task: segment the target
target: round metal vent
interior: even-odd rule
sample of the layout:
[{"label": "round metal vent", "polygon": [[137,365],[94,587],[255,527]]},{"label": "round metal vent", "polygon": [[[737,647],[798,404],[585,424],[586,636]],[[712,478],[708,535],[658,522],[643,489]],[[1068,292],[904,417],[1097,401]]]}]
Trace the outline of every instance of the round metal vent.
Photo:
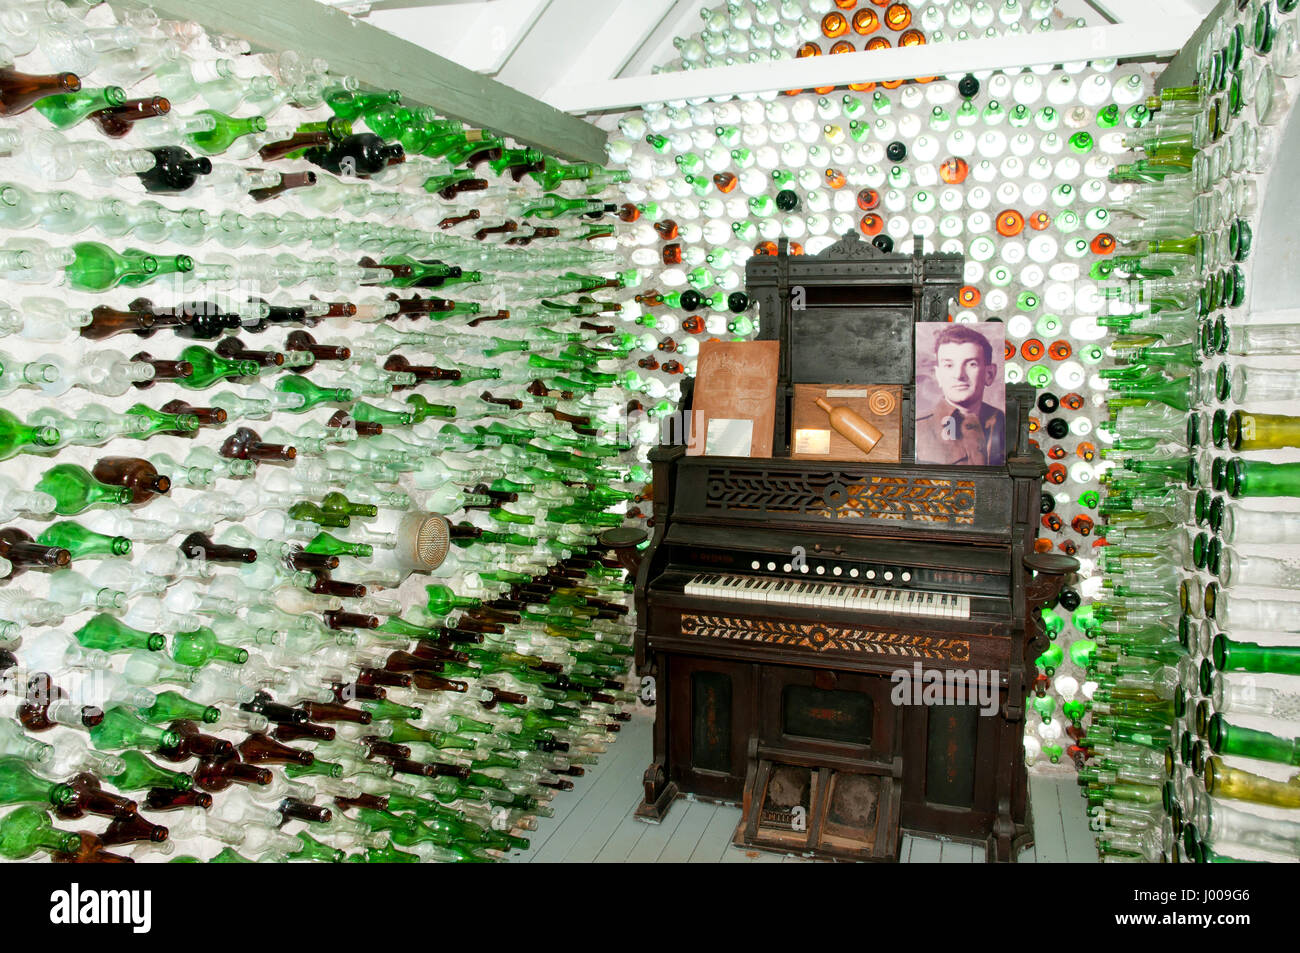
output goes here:
[{"label": "round metal vent", "polygon": [[403,557],[416,567],[427,569],[434,569],[441,565],[448,554],[450,541],[449,523],[443,516],[435,514],[412,514],[404,523],[401,535]]}]

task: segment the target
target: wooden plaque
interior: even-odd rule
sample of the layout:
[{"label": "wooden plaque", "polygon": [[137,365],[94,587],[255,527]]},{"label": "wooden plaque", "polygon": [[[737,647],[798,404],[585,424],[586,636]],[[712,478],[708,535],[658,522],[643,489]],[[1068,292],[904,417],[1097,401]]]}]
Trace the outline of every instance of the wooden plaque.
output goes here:
[{"label": "wooden plaque", "polygon": [[[821,385],[796,383],[792,417],[790,455],[794,459],[834,461],[863,461],[895,463],[900,462],[900,445],[902,390],[900,385]],[[817,404],[819,397],[834,408],[845,408],[868,425],[868,433],[880,432],[878,440],[868,454],[841,431],[848,429],[842,421],[838,430],[828,413]]]},{"label": "wooden plaque", "polygon": [[700,346],[693,397],[691,438],[687,446],[687,455],[714,455],[750,457],[771,457],[776,406],[776,393],[780,344],[775,341],[753,341],[737,342],[705,341]]}]

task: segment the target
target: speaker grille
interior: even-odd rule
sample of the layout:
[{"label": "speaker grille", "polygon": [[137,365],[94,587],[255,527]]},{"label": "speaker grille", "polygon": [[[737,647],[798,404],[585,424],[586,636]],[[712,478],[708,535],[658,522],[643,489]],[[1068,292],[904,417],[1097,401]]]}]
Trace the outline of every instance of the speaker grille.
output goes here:
[{"label": "speaker grille", "polygon": [[448,520],[438,515],[431,515],[418,525],[412,540],[410,555],[414,561],[431,569],[439,567],[448,554],[450,537]]}]

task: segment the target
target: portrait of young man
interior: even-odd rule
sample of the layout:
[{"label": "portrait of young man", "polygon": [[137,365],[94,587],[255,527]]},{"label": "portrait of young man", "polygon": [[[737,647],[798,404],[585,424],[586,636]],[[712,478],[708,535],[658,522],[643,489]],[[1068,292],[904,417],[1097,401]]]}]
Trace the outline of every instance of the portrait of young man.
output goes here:
[{"label": "portrait of young man", "polygon": [[1002,355],[1004,327],[998,322],[974,325],[946,323],[917,323],[916,352],[917,413],[915,435],[916,462],[947,465],[996,466],[1005,463],[1005,396]]}]

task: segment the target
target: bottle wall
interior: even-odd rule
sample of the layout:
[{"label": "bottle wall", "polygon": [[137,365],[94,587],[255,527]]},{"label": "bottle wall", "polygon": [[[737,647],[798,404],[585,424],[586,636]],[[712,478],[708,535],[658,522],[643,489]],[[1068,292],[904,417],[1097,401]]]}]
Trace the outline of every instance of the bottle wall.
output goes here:
[{"label": "bottle wall", "polygon": [[[1176,545],[1135,530],[1170,513],[1191,550],[1193,488],[1164,490],[1184,472],[1189,408],[1199,411],[1207,437],[1215,405],[1170,407],[1153,398],[1117,400],[1124,378],[1161,371],[1175,381],[1201,361],[1199,332],[1223,316],[1230,325],[1287,318],[1250,315],[1251,258],[1248,237],[1274,150],[1270,133],[1288,109],[1296,14],[1273,4],[1250,3],[1228,19],[1245,27],[1239,42],[1221,28],[1208,43],[1215,56],[1237,41],[1241,66],[1225,70],[1223,134],[1217,144],[1170,138],[1192,133],[1177,101],[1148,101],[1161,66],[1097,62],[841,88],[648,105],[623,117],[610,155],[633,173],[628,195],[659,230],[638,222],[624,238],[634,262],[658,271],[644,283],[669,297],[642,294],[640,353],[642,388],[656,400],[673,381],[662,362],[675,359],[689,375],[699,339],[752,337],[763,315],[728,309],[749,255],[774,252],[777,237],[789,237],[794,251],[814,255],[848,230],[900,251],[919,233],[929,249],[966,254],[966,283],[952,309],[954,321],[1001,320],[1007,331],[1006,380],[1034,382],[1040,394],[1032,435],[1048,457],[1039,544],[1080,558],[1080,578],[1045,615],[1052,644],[1039,663],[1024,740],[1031,771],[1081,774],[1098,837],[1113,860],[1177,858],[1174,825],[1192,816],[1193,769],[1164,764],[1164,747],[1190,728],[1195,743],[1194,712],[1174,717],[1165,680],[1202,662],[1196,640],[1179,644],[1177,585],[1185,572],[1166,555]],[[731,3],[702,10],[704,30],[676,42],[681,57],[663,69],[688,69],[738,60],[754,61],[955,39],[958,31],[1029,32],[1075,26],[1048,5],[937,3],[910,9],[846,3]],[[1113,516],[1119,504],[1104,474],[1131,459],[1152,488],[1133,516]],[[1097,748],[1097,739],[1116,724],[1159,728],[1141,750]],[[1131,602],[1152,612],[1102,627],[1094,606]],[[1113,527],[1130,520],[1130,545],[1106,546],[1107,519]],[[1285,767],[1226,759],[1225,764],[1283,779]],[[1163,803],[1166,779],[1180,784],[1173,819]],[[1108,570],[1122,562],[1136,567],[1128,586]],[[1205,467],[1220,450],[1202,443],[1192,451]],[[1161,590],[1144,602],[1148,570]],[[1262,53],[1255,41],[1257,19],[1265,24]],[[1269,643],[1295,643],[1272,627]],[[1128,322],[1140,334],[1114,336]],[[1273,501],[1238,503],[1264,511]],[[1154,650],[1142,640],[1174,643]],[[1144,337],[1143,324],[1165,329]]]},{"label": "bottle wall", "polygon": [[1083,742],[1092,757],[1088,791],[1104,855],[1122,860],[1138,856],[1215,862],[1296,860],[1295,738],[1300,732],[1296,674],[1295,523],[1295,315],[1283,290],[1291,280],[1281,264],[1294,240],[1294,196],[1287,194],[1287,138],[1296,135],[1290,109],[1300,65],[1295,3],[1242,3],[1224,14],[1194,51],[1198,85],[1162,90],[1131,166],[1132,191],[1121,206],[1137,259],[1116,268],[1130,270],[1128,318],[1117,317],[1109,348],[1118,358],[1107,397],[1117,424],[1105,504],[1109,522],[1100,594],[1075,620],[1098,644],[1091,651],[1106,693],[1095,692],[1092,723]]},{"label": "bottle wall", "polygon": [[[148,10],[53,2],[1,5],[6,21],[0,65],[22,75],[77,74],[82,92],[25,109],[23,79],[7,72],[0,121],[0,436],[5,579],[0,584],[0,848],[7,859],[266,860],[487,861],[524,848],[535,820],[612,741],[634,698],[624,690],[630,651],[625,575],[594,542],[601,528],[622,524],[635,463],[619,421],[624,396],[616,384],[628,343],[612,328],[629,274],[614,251],[618,176],[559,161],[364,88],[304,51],[262,52]],[[115,85],[142,111],[170,111],[119,128],[103,113],[77,121],[81,97]],[[192,188],[146,191],[162,146],[187,149]],[[245,131],[223,150],[228,115]],[[292,136],[308,155],[275,158]],[[123,93],[108,91],[91,106],[117,105]]]}]

